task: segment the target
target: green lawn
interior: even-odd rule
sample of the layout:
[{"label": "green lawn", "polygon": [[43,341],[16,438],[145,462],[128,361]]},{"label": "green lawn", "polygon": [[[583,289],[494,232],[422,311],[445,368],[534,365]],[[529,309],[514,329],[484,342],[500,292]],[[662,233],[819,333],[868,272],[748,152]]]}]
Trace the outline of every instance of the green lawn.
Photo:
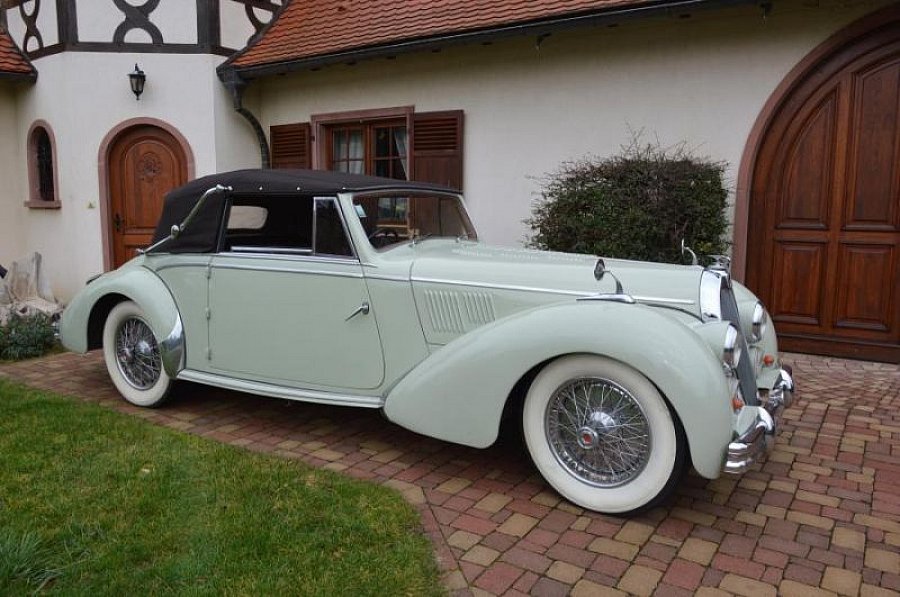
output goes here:
[{"label": "green lawn", "polygon": [[155,426],[106,409],[31,390],[0,380],[0,594],[27,594],[39,589],[53,593],[81,595],[213,594],[250,595],[316,594],[327,595],[432,595],[442,593],[430,544],[413,509],[392,491],[285,460],[259,455]]}]

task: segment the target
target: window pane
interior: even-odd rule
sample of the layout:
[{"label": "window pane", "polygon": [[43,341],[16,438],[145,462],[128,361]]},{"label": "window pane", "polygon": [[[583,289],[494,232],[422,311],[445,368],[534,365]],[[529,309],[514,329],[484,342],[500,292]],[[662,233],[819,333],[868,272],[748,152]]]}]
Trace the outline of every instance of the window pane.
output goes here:
[{"label": "window pane", "polygon": [[407,196],[354,197],[354,203],[357,207],[356,214],[349,217],[358,217],[372,246],[379,250],[418,238],[441,237],[476,239],[476,234],[459,199],[451,196],[413,195]]},{"label": "window pane", "polygon": [[[347,155],[347,138],[345,132],[339,130],[333,132],[333,161],[335,166],[338,166],[341,160],[345,160]],[[333,168],[340,171],[338,167]]]},{"label": "window pane", "polygon": [[42,200],[51,201],[55,200],[52,147],[49,136],[46,130],[40,128],[37,132],[37,141],[36,145],[39,195]]},{"label": "window pane", "polygon": [[391,137],[392,137],[390,128],[380,127],[375,129],[375,158],[390,157],[392,148]]},{"label": "window pane", "polygon": [[352,251],[341,221],[340,214],[334,200],[316,200],[316,229],[315,250],[316,254],[347,256],[352,256]]},{"label": "window pane", "polygon": [[353,130],[349,132],[349,154],[348,156],[350,160],[364,160],[363,132],[360,130]]}]

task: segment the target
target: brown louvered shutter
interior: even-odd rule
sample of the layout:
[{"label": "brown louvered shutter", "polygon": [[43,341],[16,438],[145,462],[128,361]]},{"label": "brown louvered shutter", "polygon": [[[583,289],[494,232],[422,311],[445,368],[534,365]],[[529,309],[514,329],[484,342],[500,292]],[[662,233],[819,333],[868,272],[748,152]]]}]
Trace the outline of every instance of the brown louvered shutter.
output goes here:
[{"label": "brown louvered shutter", "polygon": [[412,147],[413,163],[413,180],[439,184],[461,190],[463,182],[463,111],[427,112],[414,114],[413,122]]},{"label": "brown louvered shutter", "polygon": [[270,126],[271,164],[273,168],[294,168],[307,169],[311,167],[311,136],[309,123],[296,123],[292,124]]}]

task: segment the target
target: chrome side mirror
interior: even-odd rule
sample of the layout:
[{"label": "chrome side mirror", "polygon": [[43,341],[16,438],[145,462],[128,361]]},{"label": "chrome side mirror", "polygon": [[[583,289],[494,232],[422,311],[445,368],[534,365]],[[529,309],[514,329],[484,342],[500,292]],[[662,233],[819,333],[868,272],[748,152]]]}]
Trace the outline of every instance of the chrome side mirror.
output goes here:
[{"label": "chrome side mirror", "polygon": [[599,282],[608,274],[613,278],[616,284],[616,294],[620,295],[624,294],[623,286],[616,276],[606,268],[604,260],[602,258],[598,258],[597,262],[594,269],[594,277]]},{"label": "chrome side mirror", "polygon": [[685,244],[685,240],[682,238],[680,245],[682,258],[687,253],[689,253],[691,257],[691,265],[695,266],[698,265],[698,259],[696,253],[689,247]]}]

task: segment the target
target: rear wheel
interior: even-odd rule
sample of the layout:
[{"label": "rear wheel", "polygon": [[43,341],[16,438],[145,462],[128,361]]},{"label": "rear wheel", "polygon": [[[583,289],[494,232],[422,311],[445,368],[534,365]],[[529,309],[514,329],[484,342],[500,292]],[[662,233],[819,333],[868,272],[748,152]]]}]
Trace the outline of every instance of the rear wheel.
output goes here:
[{"label": "rear wheel", "polygon": [[140,307],[132,301],[125,301],[115,306],[110,312],[104,325],[103,338],[103,351],[107,368],[114,385],[127,401],[138,406],[155,407],[163,403],[167,397],[173,382],[164,370],[158,343]]},{"label": "rear wheel", "polygon": [[675,487],[684,469],[686,450],[683,431],[663,398],[653,384],[637,371],[617,361],[594,355],[577,355],[561,358],[551,363],[538,374],[527,393],[523,410],[523,427],[526,443],[535,464],[546,480],[567,499],[584,508],[612,514],[631,513],[651,507],[663,500]]}]

